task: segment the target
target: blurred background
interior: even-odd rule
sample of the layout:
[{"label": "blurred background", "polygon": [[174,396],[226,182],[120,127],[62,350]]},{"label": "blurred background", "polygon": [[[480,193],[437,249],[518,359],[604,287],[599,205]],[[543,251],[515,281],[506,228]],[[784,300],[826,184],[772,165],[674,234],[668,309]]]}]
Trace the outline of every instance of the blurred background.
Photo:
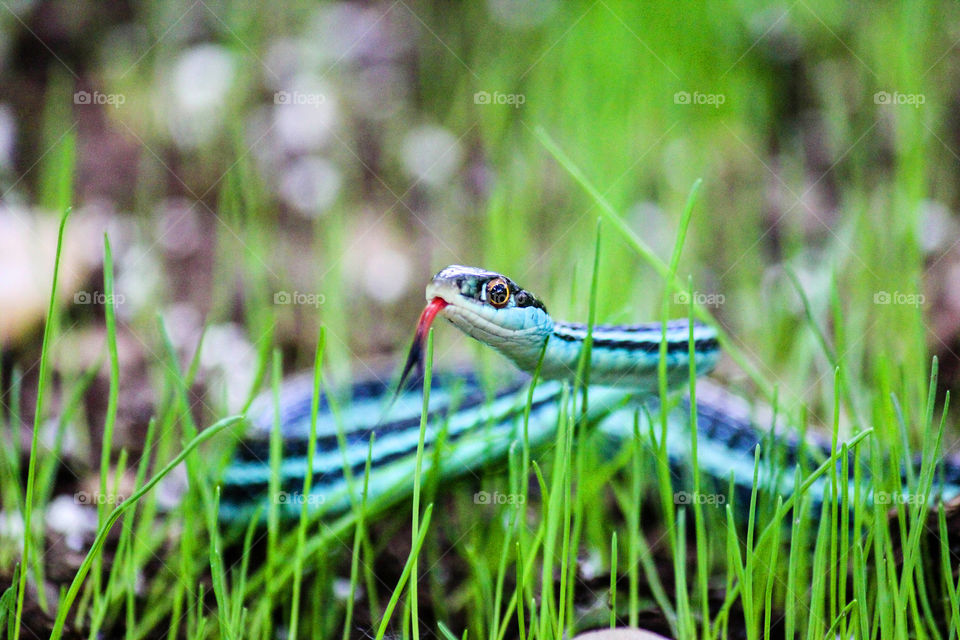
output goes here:
[{"label": "blurred background", "polygon": [[[897,391],[909,423],[921,414],[931,355],[941,358],[941,388],[956,383],[960,345],[960,226],[957,218],[960,165],[960,7],[949,2],[742,1],[723,3],[487,0],[483,2],[92,2],[5,0],[0,3],[0,334],[3,411],[30,424],[59,214],[70,204],[52,366],[52,416],[84,371],[98,370],[75,415],[77,443],[63,445],[78,467],[95,466],[107,393],[104,337],[103,234],[109,234],[115,263],[121,385],[116,447],[136,451],[163,381],[164,335],[188,364],[206,327],[193,394],[203,424],[243,405],[271,348],[280,347],[287,372],[310,366],[320,322],[327,328],[327,363],[334,378],[393,375],[408,343],[429,276],[451,262],[500,270],[540,296],[557,319],[585,319],[599,209],[596,202],[552,157],[536,134],[550,136],[636,233],[667,260],[685,202],[697,177],[703,180],[679,270],[763,377],[777,389],[785,413],[807,409],[815,423],[830,423],[835,364],[820,345],[821,331],[863,407],[875,396]],[[657,318],[666,289],[653,270],[607,225],[601,239],[599,320],[623,323]],[[488,369],[506,366],[452,331],[439,330],[436,360],[444,366],[481,357]],[[750,394],[753,385],[727,360],[717,375]],[[674,316],[687,315],[687,299],[670,293]],[[791,273],[809,301],[808,315]]]},{"label": "blurred background", "polygon": [[[321,323],[326,329],[325,367],[331,381],[396,375],[433,273],[453,262],[501,271],[541,297],[556,319],[585,320],[601,198],[665,261],[671,255],[685,204],[697,179],[703,179],[677,273],[728,333],[753,376],[726,357],[714,376],[750,399],[776,388],[780,414],[820,430],[832,425],[836,380],[842,385],[841,430],[896,424],[917,444],[933,355],[939,359],[939,398],[960,377],[960,4],[940,1],[872,2],[805,0],[706,3],[531,0],[334,2],[0,0],[0,423],[7,443],[0,458],[0,584],[9,584],[22,547],[21,483],[28,461],[43,333],[61,214],[73,207],[66,227],[40,441],[39,498],[47,547],[30,583],[47,586],[26,603],[44,610],[73,576],[97,526],[96,514],[76,499],[95,492],[110,389],[104,306],[113,303],[118,319],[119,396],[111,459],[140,461],[150,416],[162,416],[158,460],[169,460],[181,446],[177,368],[191,372],[190,405],[199,426],[235,412],[258,390],[276,348],[286,373],[310,368]],[[654,271],[607,222],[601,226],[598,321],[628,323],[658,319],[666,295],[672,316],[687,316],[691,298],[670,292]],[[438,327],[437,366],[476,363],[493,375],[509,365],[448,328]],[[170,518],[158,530],[156,546],[178,539],[184,558],[200,557]],[[596,192],[592,196],[549,151],[543,141],[551,138]],[[113,297],[104,288],[104,233],[110,238],[116,279]],[[956,421],[950,420],[943,449],[956,454]],[[133,486],[133,469],[118,463],[120,488]],[[191,590],[203,567],[183,580]]]}]

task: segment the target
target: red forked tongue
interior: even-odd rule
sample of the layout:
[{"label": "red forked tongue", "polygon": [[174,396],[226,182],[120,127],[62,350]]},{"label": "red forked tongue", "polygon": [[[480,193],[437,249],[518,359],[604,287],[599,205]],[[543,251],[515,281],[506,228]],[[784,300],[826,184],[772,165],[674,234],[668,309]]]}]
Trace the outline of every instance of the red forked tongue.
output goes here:
[{"label": "red forked tongue", "polygon": [[417,326],[414,339],[406,361],[396,393],[398,394],[403,388],[409,374],[415,365],[421,373],[423,366],[423,351],[427,334],[432,323],[437,314],[449,304],[442,298],[436,296],[426,306],[420,316]]}]

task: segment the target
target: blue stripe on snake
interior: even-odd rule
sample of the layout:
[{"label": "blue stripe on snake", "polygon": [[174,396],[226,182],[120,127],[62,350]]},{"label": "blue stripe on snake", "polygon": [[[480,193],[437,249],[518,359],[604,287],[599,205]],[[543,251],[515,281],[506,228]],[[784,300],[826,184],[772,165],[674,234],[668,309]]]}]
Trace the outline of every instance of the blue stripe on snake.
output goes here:
[{"label": "blue stripe on snake", "polygon": [[[343,403],[342,416],[346,450],[342,452],[336,438],[337,422],[325,401],[318,416],[318,435],[310,509],[332,515],[349,509],[351,503],[344,471],[344,459],[356,479],[356,491],[361,485],[371,432],[375,433],[369,491],[371,498],[383,496],[398,502],[411,494],[422,395],[413,387],[400,395],[387,420],[377,424],[385,402],[389,401],[391,389],[375,380],[355,384],[351,390],[352,401]],[[510,445],[523,439],[523,414],[529,387],[513,383],[489,401],[474,402],[483,394],[475,375],[460,373],[435,374],[431,398],[431,418],[426,429],[424,473],[430,472],[438,439],[444,435],[440,459],[442,478],[453,478],[505,460]],[[781,433],[772,441],[768,432],[752,422],[741,400],[710,383],[698,384],[698,464],[702,475],[719,491],[725,491],[731,475],[736,494],[748,496],[753,484],[755,445],[763,444],[785,468],[769,469],[765,452],[760,478],[779,477],[776,491],[787,496],[793,490],[793,469],[801,460],[809,471],[830,454],[828,443],[815,441],[804,443]],[[272,396],[266,393],[252,406],[250,432],[224,476],[220,517],[226,521],[244,520],[270,499],[268,485],[271,473],[267,451],[274,416]],[[281,427],[284,455],[280,471],[281,497],[277,501],[281,517],[299,517],[300,502],[289,497],[300,494],[306,469],[306,442],[310,426],[311,377],[302,377],[286,382],[281,392]],[[636,407],[627,391],[598,387],[590,389],[590,419],[614,448],[632,439]],[[556,437],[563,383],[548,380],[539,384],[533,398],[528,429],[530,443],[536,452]],[[686,400],[669,413],[668,453],[679,489],[690,471],[689,405]],[[960,465],[943,465],[941,498],[948,501],[960,494]],[[649,445],[647,412],[640,411],[640,435]],[[819,504],[826,478],[812,486],[808,494]],[[648,398],[647,406],[656,421],[657,400]]]}]

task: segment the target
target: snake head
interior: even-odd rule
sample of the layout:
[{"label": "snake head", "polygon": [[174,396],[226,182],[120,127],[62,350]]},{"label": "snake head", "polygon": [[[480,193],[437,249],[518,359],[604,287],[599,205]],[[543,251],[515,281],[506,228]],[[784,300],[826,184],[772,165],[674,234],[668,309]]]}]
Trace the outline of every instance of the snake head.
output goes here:
[{"label": "snake head", "polygon": [[502,274],[467,266],[451,265],[437,273],[426,288],[427,305],[421,316],[401,380],[401,386],[413,367],[422,365],[423,349],[429,327],[436,315],[441,315],[468,335],[494,348],[529,370],[535,367],[541,348],[553,329],[553,323],[543,303],[533,294]]},{"label": "snake head", "polygon": [[[477,268],[458,265],[451,265],[437,273],[426,288],[426,298],[428,302],[437,297],[443,298],[448,304],[472,307],[478,311],[487,307],[497,310],[516,308],[520,309],[529,308],[538,309],[546,313],[546,308],[533,294],[525,290],[512,280],[502,274]],[[504,314],[504,318],[513,319],[520,316]],[[485,311],[489,316],[493,311]]]},{"label": "snake head", "polygon": [[552,322],[543,303],[512,280],[501,274],[472,267],[453,265],[438,272],[426,288],[426,298],[429,304],[444,304],[440,314],[467,334],[496,348],[505,342],[514,342],[522,339],[525,334],[535,333],[545,338],[552,328]]}]

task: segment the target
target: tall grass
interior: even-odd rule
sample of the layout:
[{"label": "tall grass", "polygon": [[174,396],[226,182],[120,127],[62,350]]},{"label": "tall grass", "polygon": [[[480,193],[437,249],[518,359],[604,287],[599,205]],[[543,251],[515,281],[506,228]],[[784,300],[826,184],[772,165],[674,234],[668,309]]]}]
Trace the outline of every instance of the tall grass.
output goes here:
[{"label": "tall grass", "polygon": [[[18,640],[20,632],[19,622],[22,618],[24,600],[27,584],[27,577],[35,551],[36,540],[33,533],[32,518],[34,506],[35,478],[39,455],[38,441],[44,406],[46,378],[49,357],[47,347],[50,341],[56,304],[58,270],[64,230],[69,212],[68,208],[61,219],[58,235],[57,254],[54,267],[49,308],[47,314],[40,364],[38,388],[28,467],[28,472],[23,504],[24,535],[22,561],[18,568],[19,576],[16,601],[16,611],[12,633],[13,640]],[[72,163],[72,153],[69,157]]]},{"label": "tall grass", "polygon": [[[691,478],[672,476],[664,453],[664,422],[638,411],[633,441],[611,454],[580,419],[590,401],[588,385],[568,390],[553,444],[538,452],[520,437],[507,461],[477,476],[432,488],[430,478],[411,478],[414,500],[387,511],[359,485],[353,511],[336,519],[303,518],[286,528],[271,505],[239,532],[220,529],[216,479],[237,439],[220,403],[202,411],[214,426],[201,430],[190,408],[201,345],[185,368],[151,309],[143,332],[162,346],[149,364],[158,401],[140,460],[110,450],[120,392],[116,316],[107,306],[108,409],[98,467],[100,494],[116,492],[117,477],[135,467],[135,494],[114,510],[99,506],[97,535],[79,570],[53,602],[45,598],[45,538],[38,523],[56,485],[57,448],[46,452],[38,438],[45,420],[58,417],[58,437],[82,423],[81,396],[101,363],[76,382],[60,416],[52,416],[50,370],[59,326],[55,274],[41,348],[30,455],[24,470],[16,452],[3,451],[0,493],[7,513],[13,504],[25,523],[22,547],[0,550],[0,569],[14,581],[0,598],[0,632],[18,639],[28,597],[53,619],[55,638],[74,625],[87,633],[143,638],[164,633],[187,638],[350,637],[357,634],[547,639],[595,626],[638,625],[644,613],[657,612],[673,635],[686,638],[763,637],[960,638],[960,591],[945,512],[925,506],[937,483],[934,465],[953,423],[928,346],[928,309],[871,303],[878,291],[922,292],[925,261],[919,239],[925,200],[955,201],[956,170],[947,115],[953,107],[952,45],[956,6],[924,1],[863,8],[826,0],[771,9],[758,1],[727,5],[566,3],[540,28],[514,32],[494,22],[482,2],[453,7],[394,5],[423,21],[415,64],[423,118],[443,123],[495,168],[496,177],[479,196],[449,198],[445,239],[461,259],[502,271],[541,294],[556,318],[631,322],[684,315],[716,325],[729,360],[719,374],[750,397],[769,403],[789,430],[830,433],[831,455],[812,466],[765,477],[778,448],[766,440],[757,451],[755,491],[724,506],[675,504],[674,490],[688,481],[694,495],[715,492],[727,479],[702,477],[695,462],[706,443],[691,429]],[[350,355],[385,311],[352,294],[348,268],[335,258],[352,237],[354,208],[367,203],[359,188],[314,225],[317,287],[329,300],[317,316],[299,319],[268,303],[286,273],[276,264],[284,249],[274,202],[248,155],[241,113],[231,114],[231,156],[215,208],[230,230],[218,226],[212,323],[233,317],[234,287],[243,291],[242,321],[257,352],[254,394],[279,385],[282,373],[312,362],[306,350],[282,361],[277,346],[322,325],[329,329],[312,359],[316,380],[365,373]],[[77,172],[72,132],[43,160],[36,201],[57,212],[69,211]],[[223,24],[259,55],[269,29],[254,7],[231,3]],[[186,465],[189,488],[179,508],[163,513],[151,488],[180,462]],[[4,437],[19,439],[23,374],[14,369]],[[895,109],[873,104],[876,90],[924,94],[925,107]],[[479,506],[469,499],[478,487],[508,487],[524,504]],[[826,164],[821,167],[806,146],[800,117],[791,108],[813,115]],[[522,108],[473,103],[476,91],[522,93]],[[673,95],[682,91],[724,95],[717,109],[677,104]],[[44,119],[45,140],[55,142],[64,106],[50,97]],[[779,479],[800,488],[787,497],[758,489]],[[886,512],[875,503],[878,493],[912,497]],[[159,6],[142,10],[158,34],[168,25]],[[705,290],[727,297],[719,308],[695,303]],[[478,349],[482,369],[500,371],[505,363]],[[432,268],[454,260],[438,247],[427,256]],[[108,245],[103,289],[114,288]],[[603,248],[592,232],[597,216],[603,220]],[[171,39],[151,54],[161,58],[177,46]],[[409,186],[387,166],[385,180]],[[678,292],[695,304],[678,305]]]}]

